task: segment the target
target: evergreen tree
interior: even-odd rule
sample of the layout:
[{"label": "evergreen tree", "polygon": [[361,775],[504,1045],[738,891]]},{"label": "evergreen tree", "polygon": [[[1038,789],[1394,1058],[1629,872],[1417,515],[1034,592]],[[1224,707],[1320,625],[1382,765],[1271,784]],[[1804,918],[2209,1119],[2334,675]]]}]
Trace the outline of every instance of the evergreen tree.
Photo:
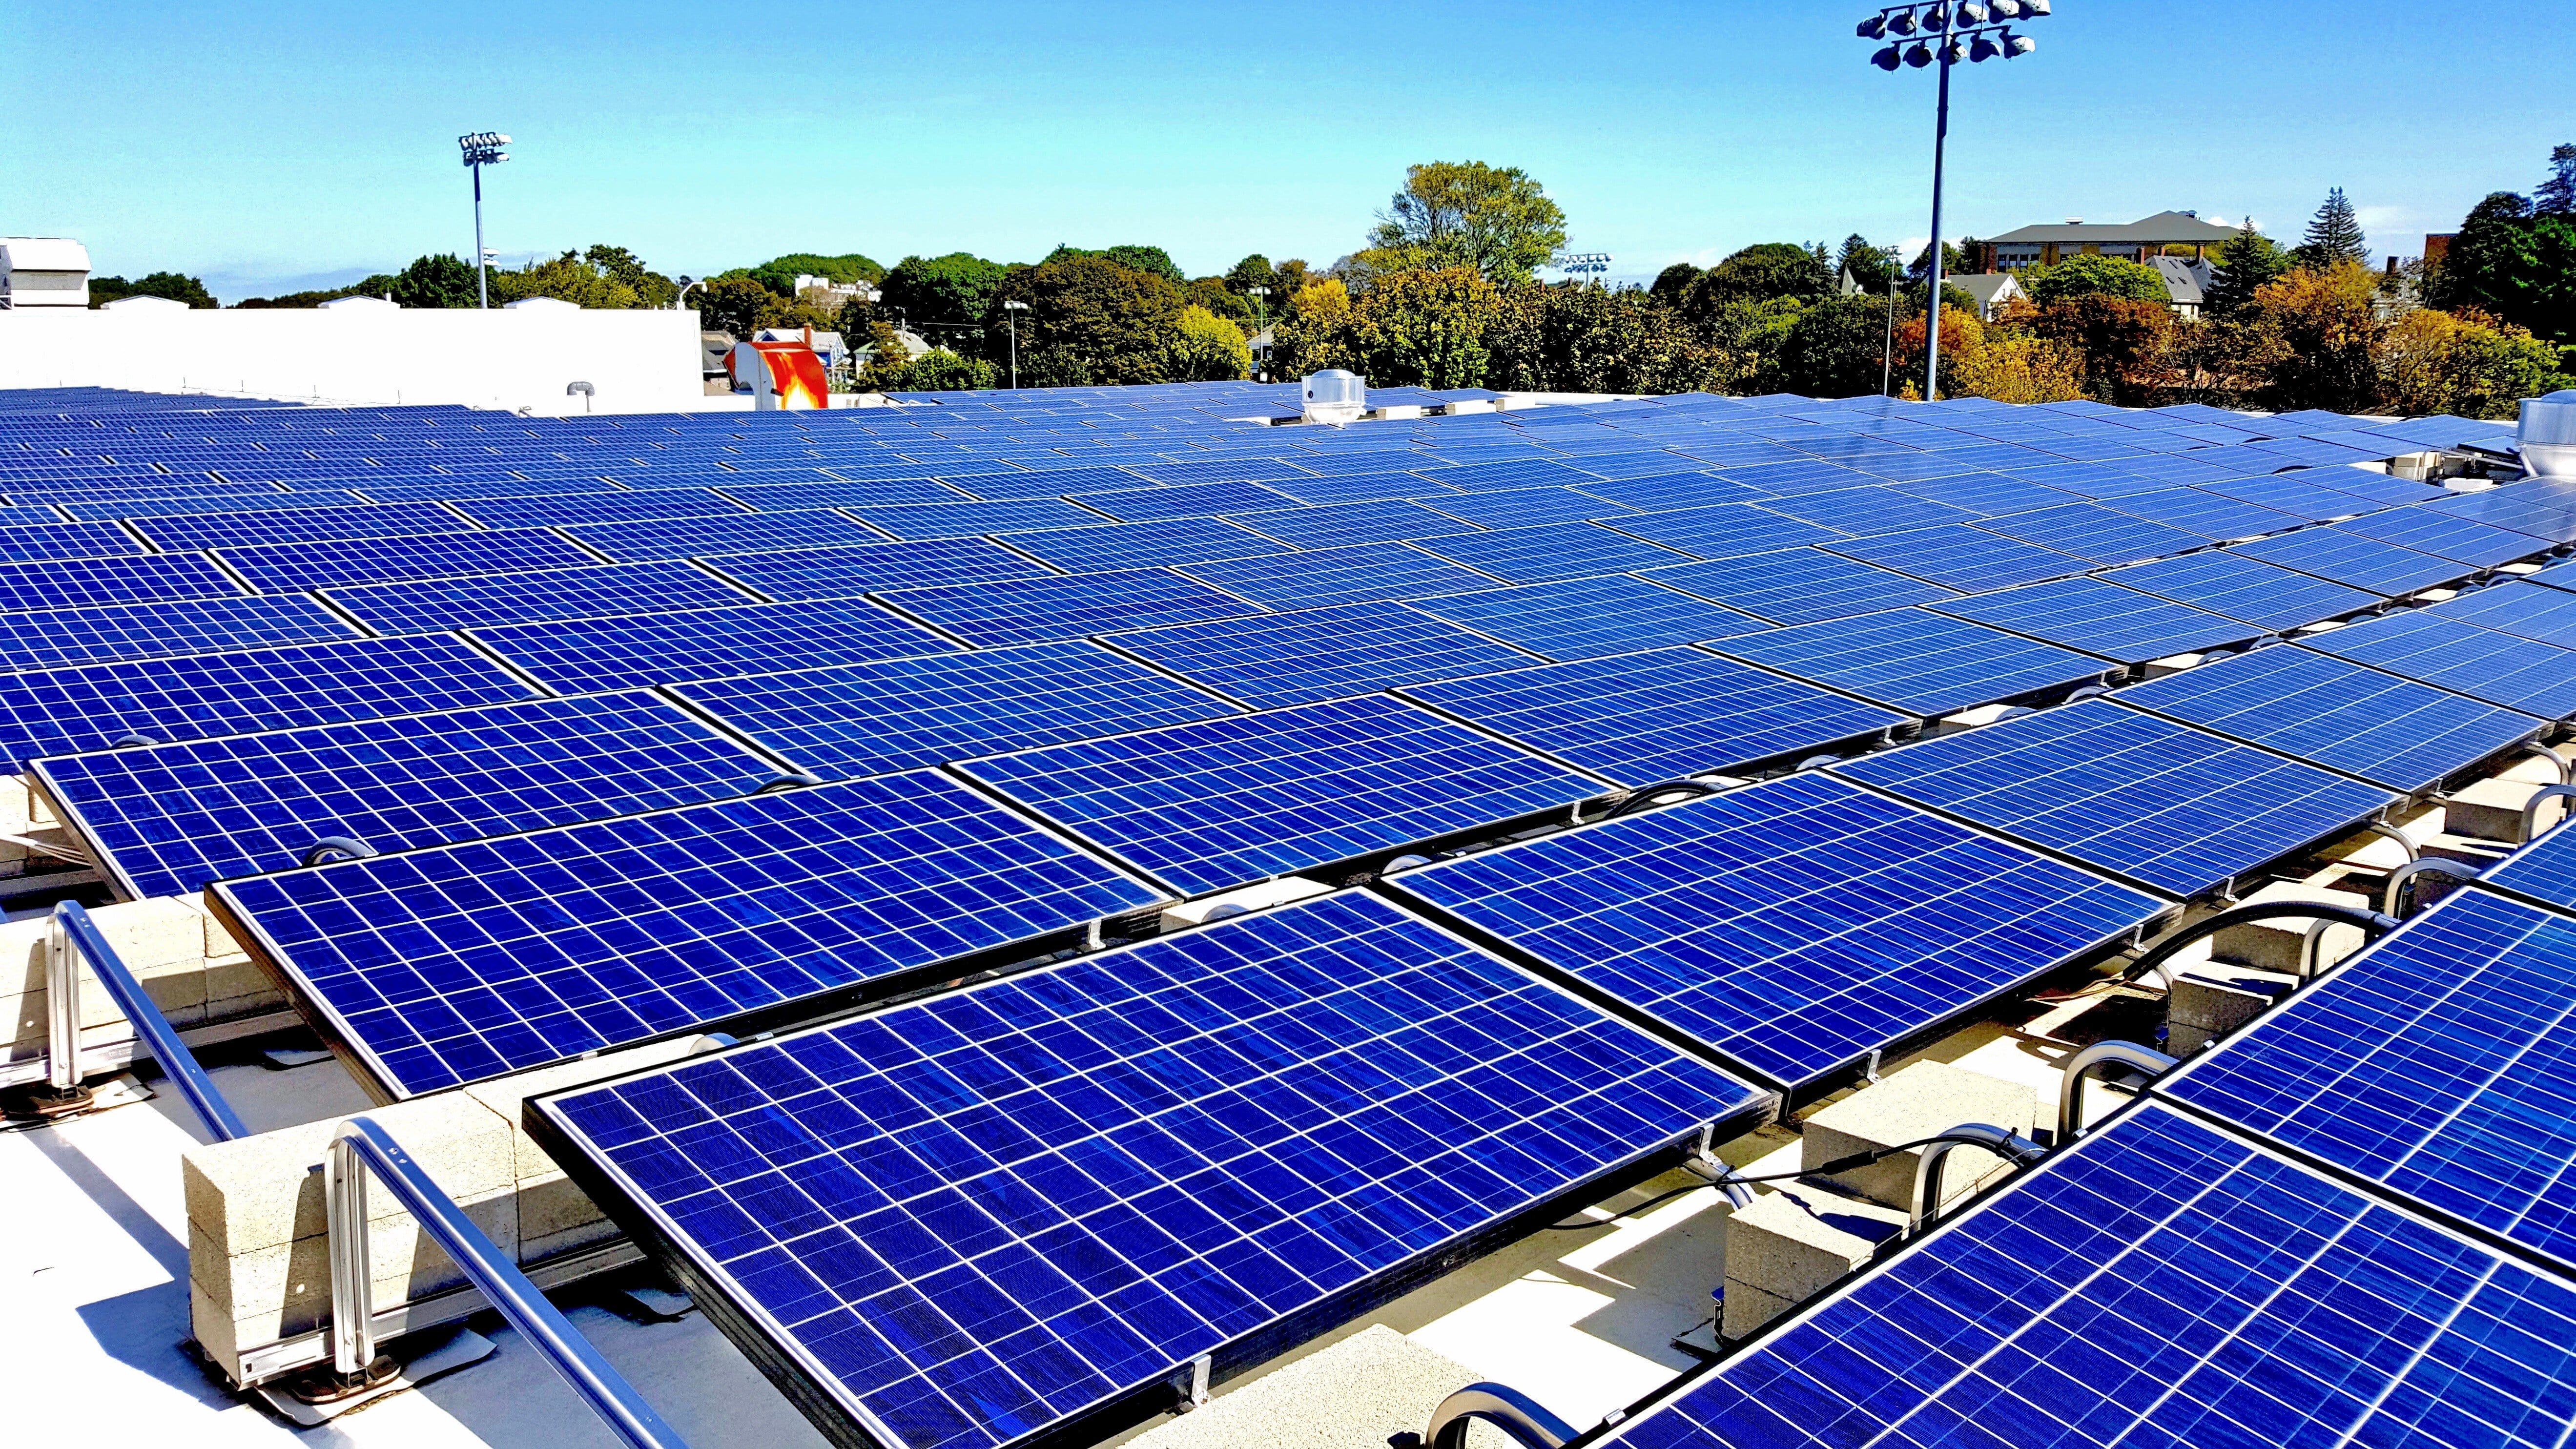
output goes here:
[{"label": "evergreen tree", "polygon": [[2576,216],[2576,143],[2561,143],[2553,148],[2550,159],[2552,175],[2534,191],[2532,198],[2534,213],[2545,216]]},{"label": "evergreen tree", "polygon": [[2217,270],[2213,285],[2204,301],[2212,315],[2230,316],[2251,304],[2255,291],[2291,269],[2291,258],[2255,229],[2249,220],[2237,234],[2219,247],[2213,259]]},{"label": "evergreen tree", "polygon": [[2366,241],[2355,210],[2340,186],[2332,189],[2310,223],[2301,244],[2294,249],[2293,256],[2299,265],[2308,269],[2321,271],[2345,261],[2366,265],[2368,260]]}]

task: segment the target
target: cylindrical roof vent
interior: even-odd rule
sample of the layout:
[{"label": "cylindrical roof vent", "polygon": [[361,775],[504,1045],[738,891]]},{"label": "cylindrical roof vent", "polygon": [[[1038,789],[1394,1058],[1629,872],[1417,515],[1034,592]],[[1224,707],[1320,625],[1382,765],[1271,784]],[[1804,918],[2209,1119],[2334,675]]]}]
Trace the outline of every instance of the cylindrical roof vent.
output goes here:
[{"label": "cylindrical roof vent", "polygon": [[2521,401],[2516,445],[2527,472],[2537,477],[2576,479],[2576,388]]},{"label": "cylindrical roof vent", "polygon": [[1304,381],[1304,417],[1307,422],[1346,423],[1357,420],[1366,409],[1365,380],[1352,373],[1338,369],[1327,369],[1308,375]]}]

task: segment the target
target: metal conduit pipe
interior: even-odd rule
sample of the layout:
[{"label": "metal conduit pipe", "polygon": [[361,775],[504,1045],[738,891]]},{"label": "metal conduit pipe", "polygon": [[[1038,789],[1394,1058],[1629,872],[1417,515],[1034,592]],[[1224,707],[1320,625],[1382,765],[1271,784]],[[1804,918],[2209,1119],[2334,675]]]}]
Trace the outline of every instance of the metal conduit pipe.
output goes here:
[{"label": "metal conduit pipe", "polygon": [[1560,1449],[1580,1432],[1525,1394],[1499,1383],[1479,1382],[1462,1387],[1446,1397],[1435,1410],[1423,1439],[1427,1449],[1465,1449],[1470,1425],[1477,1420],[1493,1423],[1526,1449]]},{"label": "metal conduit pipe", "polygon": [[2543,741],[2535,740],[2524,745],[2518,753],[2540,757],[2550,763],[2558,772],[2560,784],[2576,783],[2576,764]]},{"label": "metal conduit pipe", "polygon": [[2269,919],[2322,917],[2363,930],[2366,939],[2373,940],[2399,924],[2393,917],[2361,907],[2319,902],[2277,901],[2237,905],[2168,934],[2121,973],[2121,981],[2134,982],[2151,973],[2158,974],[2168,992],[2173,986],[2172,976],[2165,963],[2187,946],[2234,925]]},{"label": "metal conduit pipe", "polygon": [[2397,841],[2406,852],[2406,859],[2410,862],[2420,858],[2421,852],[2414,839],[2401,828],[2385,821],[2374,821],[2365,826],[2366,831]]},{"label": "metal conduit pipe", "polygon": [[318,1370],[354,1390],[391,1379],[391,1365],[379,1362],[373,1330],[367,1197],[371,1182],[379,1182],[415,1217],[422,1231],[444,1249],[491,1304],[631,1449],[686,1449],[685,1442],[469,1219],[386,1130],[364,1115],[340,1123],[324,1163],[331,1291],[330,1362]]},{"label": "metal conduit pipe", "polygon": [[227,1141],[249,1135],[249,1129],[221,1094],[78,902],[64,900],[54,907],[47,939],[48,1053],[46,1081],[18,1095],[11,1103],[12,1115],[51,1118],[83,1110],[91,1104],[92,1094],[82,1083],[80,1032],[81,960],[87,960],[95,977],[135,1030],[139,1044],[157,1064],[215,1141]]},{"label": "metal conduit pipe", "polygon": [[2090,1077],[2112,1067],[2133,1070],[2152,1078],[2178,1064],[2178,1058],[2139,1044],[2114,1040],[2095,1043],[2070,1056],[2062,1072],[2060,1100],[2054,1145],[2062,1149],[2083,1134],[2082,1102]]},{"label": "metal conduit pipe", "polygon": [[2401,921],[2412,913],[2411,896],[2407,889],[2417,876],[2427,874],[2447,875],[2463,881],[2476,881],[2480,873],[2464,864],[2437,857],[2424,857],[2408,863],[2386,877],[2381,906],[2382,913]]},{"label": "metal conduit pipe", "polygon": [[2047,1150],[2020,1134],[1988,1124],[1964,1122],[1942,1134],[1942,1139],[1925,1146],[1920,1155],[1907,1237],[1918,1236],[1938,1220],[1945,1157],[1961,1146],[1981,1146],[2018,1168],[2033,1165],[2045,1157]]},{"label": "metal conduit pipe", "polygon": [[2527,844],[2534,839],[2537,820],[2541,806],[2552,798],[2576,798],[2576,785],[2555,784],[2540,787],[2527,801],[2523,809],[2519,834],[2520,842]]}]

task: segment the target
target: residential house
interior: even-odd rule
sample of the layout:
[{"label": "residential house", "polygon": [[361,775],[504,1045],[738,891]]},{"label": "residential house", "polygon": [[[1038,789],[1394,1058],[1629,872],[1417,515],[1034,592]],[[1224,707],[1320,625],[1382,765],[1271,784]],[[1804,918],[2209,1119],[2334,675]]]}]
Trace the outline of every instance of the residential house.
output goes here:
[{"label": "residential house", "polygon": [[2008,272],[1955,274],[1944,277],[1945,286],[1955,286],[1975,299],[1977,314],[1981,321],[1992,321],[1999,310],[2009,302],[2025,295],[2016,277]]}]

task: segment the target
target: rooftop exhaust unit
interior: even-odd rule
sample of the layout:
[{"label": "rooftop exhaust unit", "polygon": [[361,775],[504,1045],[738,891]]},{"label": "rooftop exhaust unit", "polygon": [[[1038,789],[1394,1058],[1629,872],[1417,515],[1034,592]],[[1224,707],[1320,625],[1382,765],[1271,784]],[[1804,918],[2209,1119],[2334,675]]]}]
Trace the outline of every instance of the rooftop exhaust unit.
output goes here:
[{"label": "rooftop exhaust unit", "polygon": [[1304,418],[1306,422],[1341,424],[1357,421],[1366,409],[1365,380],[1350,372],[1338,369],[1328,369],[1309,375],[1304,381]]},{"label": "rooftop exhaust unit", "polygon": [[2537,398],[2521,400],[2517,435],[2517,450],[2527,471],[2537,478],[2576,478],[2576,389],[2565,389]]}]

